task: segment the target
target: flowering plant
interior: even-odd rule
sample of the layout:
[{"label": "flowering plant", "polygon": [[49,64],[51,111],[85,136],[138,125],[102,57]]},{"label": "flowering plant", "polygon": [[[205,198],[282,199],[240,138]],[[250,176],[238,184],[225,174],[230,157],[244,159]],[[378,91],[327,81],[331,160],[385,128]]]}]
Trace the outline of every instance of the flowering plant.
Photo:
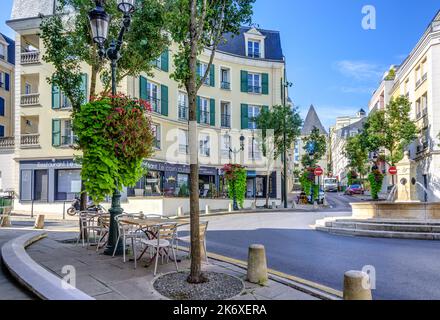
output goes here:
[{"label": "flowering plant", "polygon": [[373,200],[378,200],[379,198],[379,193],[382,188],[383,181],[384,177],[380,170],[376,169],[372,171],[368,177],[370,183],[371,189],[371,193]]},{"label": "flowering plant", "polygon": [[242,209],[244,205],[245,196],[246,192],[246,181],[247,175],[245,167],[238,164],[226,164],[223,169],[224,175],[226,180],[228,184],[228,191],[229,197],[237,201]]},{"label": "flowering plant", "polygon": [[83,105],[80,110],[73,114],[73,130],[78,139],[78,145],[83,154],[80,160],[82,167],[81,174],[86,190],[95,202],[100,202],[108,195],[112,194],[116,188],[122,189],[122,187],[134,185],[140,178],[144,172],[142,165],[143,159],[151,157],[153,150],[154,135],[152,130],[150,113],[151,109],[150,105],[142,100],[132,99],[122,94],[113,96],[107,95],[95,97],[88,103]]}]

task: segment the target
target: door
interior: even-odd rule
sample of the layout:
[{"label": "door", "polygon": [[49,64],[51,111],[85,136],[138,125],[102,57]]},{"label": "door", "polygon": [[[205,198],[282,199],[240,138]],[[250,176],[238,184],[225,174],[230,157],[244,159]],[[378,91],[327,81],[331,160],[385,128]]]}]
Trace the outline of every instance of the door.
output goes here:
[{"label": "door", "polygon": [[34,200],[39,201],[48,201],[48,171],[46,170],[35,170],[34,175]]}]

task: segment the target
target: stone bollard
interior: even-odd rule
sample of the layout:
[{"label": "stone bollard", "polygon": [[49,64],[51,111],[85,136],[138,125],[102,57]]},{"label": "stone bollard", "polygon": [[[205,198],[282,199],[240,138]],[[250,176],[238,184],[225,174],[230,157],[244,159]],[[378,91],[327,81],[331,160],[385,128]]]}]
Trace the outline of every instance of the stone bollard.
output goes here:
[{"label": "stone bollard", "polygon": [[3,218],[2,218],[0,227],[11,227],[12,225],[10,219],[10,217],[5,215]]},{"label": "stone bollard", "polygon": [[347,271],[344,276],[344,283],[343,300],[372,300],[372,296],[371,289],[369,282],[369,277],[367,273],[360,271]]},{"label": "stone bollard", "polygon": [[205,208],[205,213],[207,216],[210,212],[210,208],[209,205],[206,205]]},{"label": "stone bollard", "polygon": [[266,259],[265,248],[263,245],[251,245],[249,248],[248,260],[247,279],[250,282],[255,284],[264,285],[267,283],[268,279],[267,263]]},{"label": "stone bollard", "polygon": [[39,214],[38,214],[35,221],[34,228],[35,229],[44,229],[44,225],[45,215]]},{"label": "stone bollard", "polygon": [[177,211],[177,215],[178,217],[182,217],[183,215],[183,209],[180,205],[180,207],[178,207]]},{"label": "stone bollard", "polygon": [[273,201],[272,203],[272,207],[270,208],[275,209],[277,208],[276,204],[277,203]]},{"label": "stone bollard", "polygon": [[231,203],[229,203],[229,205],[228,209],[229,213],[232,213],[233,211],[233,204]]},{"label": "stone bollard", "polygon": [[256,210],[257,208],[256,204],[257,203],[253,202],[252,201],[251,210]]}]

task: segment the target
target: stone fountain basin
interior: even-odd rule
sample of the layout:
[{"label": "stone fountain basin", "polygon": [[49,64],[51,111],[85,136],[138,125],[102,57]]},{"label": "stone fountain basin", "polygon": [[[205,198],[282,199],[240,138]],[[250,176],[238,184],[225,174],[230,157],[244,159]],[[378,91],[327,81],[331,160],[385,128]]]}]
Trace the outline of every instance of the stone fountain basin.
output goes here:
[{"label": "stone fountain basin", "polygon": [[407,202],[382,202],[374,202],[352,203],[350,204],[352,208],[352,218],[357,219],[393,219],[400,220],[398,219],[423,220],[440,220],[440,203]]}]

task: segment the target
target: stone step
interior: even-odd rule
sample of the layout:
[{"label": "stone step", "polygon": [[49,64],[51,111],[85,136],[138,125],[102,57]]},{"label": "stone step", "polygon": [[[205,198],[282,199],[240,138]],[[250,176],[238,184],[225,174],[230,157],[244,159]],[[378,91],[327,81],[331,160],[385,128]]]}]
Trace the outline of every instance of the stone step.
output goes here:
[{"label": "stone step", "polygon": [[328,222],[324,225],[330,228],[345,229],[364,230],[381,231],[402,232],[425,233],[440,233],[440,225],[401,224],[392,224],[364,222],[361,223],[357,222],[353,222],[337,221],[335,222]]},{"label": "stone step", "polygon": [[425,225],[440,226],[440,221],[438,220],[425,220],[403,219],[399,220],[391,219],[333,219],[333,221],[340,222],[361,223],[366,223],[385,224],[406,225]]},{"label": "stone step", "polygon": [[403,232],[389,231],[363,230],[359,230],[343,228],[331,228],[327,227],[317,226],[315,230],[326,232],[331,234],[349,236],[367,237],[378,238],[386,238],[405,239],[428,240],[440,240],[440,234],[438,233]]}]

